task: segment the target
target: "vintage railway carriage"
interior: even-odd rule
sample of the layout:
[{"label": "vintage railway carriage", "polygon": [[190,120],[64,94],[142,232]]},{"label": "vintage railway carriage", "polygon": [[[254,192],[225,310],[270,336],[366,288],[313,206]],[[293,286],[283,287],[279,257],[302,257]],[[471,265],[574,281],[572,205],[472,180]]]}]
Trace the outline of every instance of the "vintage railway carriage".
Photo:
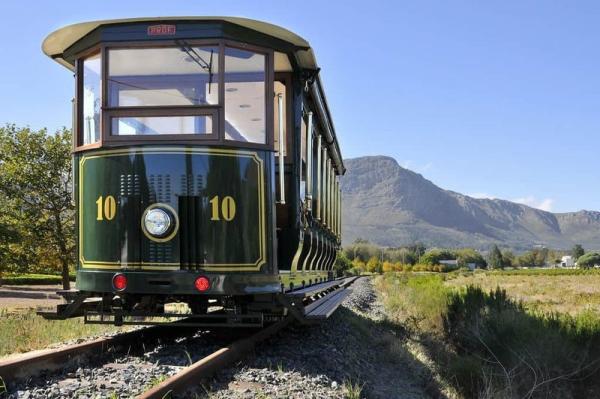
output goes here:
[{"label": "vintage railway carriage", "polygon": [[86,313],[90,320],[123,323],[123,316],[155,316],[164,314],[164,303],[185,302],[196,316],[206,314],[209,303],[224,307],[224,314],[283,314],[281,295],[298,289],[332,280],[332,268],[340,241],[341,222],[339,177],[345,170],[311,46],[304,39],[281,27],[248,19],[224,17],[179,17],[99,21],[70,25],[49,35],[42,47],[46,54],[75,73],[74,124],[74,195],[77,211],[78,261],[76,291],[62,292],[69,302],[45,316],[63,318]]}]

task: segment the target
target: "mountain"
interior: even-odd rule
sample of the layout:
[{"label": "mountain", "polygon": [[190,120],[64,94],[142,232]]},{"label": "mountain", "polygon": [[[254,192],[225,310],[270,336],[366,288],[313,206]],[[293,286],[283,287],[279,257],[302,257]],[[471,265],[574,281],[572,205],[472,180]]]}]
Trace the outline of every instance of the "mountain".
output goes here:
[{"label": "mountain", "polygon": [[588,249],[600,249],[600,212],[584,211],[569,213],[551,213],[513,202],[497,199],[478,199],[440,188],[421,175],[400,166],[393,158],[382,156],[369,156],[344,160],[347,171],[341,182],[343,197],[343,244],[349,244],[357,238],[363,238],[383,246],[393,246],[421,242],[429,246],[450,247],[471,247],[488,250],[491,244],[497,244],[520,250],[530,249],[537,244],[559,249],[568,249],[578,242]]}]

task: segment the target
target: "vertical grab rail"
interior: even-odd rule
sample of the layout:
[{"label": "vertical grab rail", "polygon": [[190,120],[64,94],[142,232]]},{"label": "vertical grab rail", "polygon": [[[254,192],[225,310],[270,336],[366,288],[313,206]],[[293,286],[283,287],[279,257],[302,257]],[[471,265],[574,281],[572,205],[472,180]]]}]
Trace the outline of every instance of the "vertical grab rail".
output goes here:
[{"label": "vertical grab rail", "polygon": [[283,109],[283,95],[280,93],[277,94],[278,100],[278,107],[279,141],[278,149],[279,179],[280,195],[279,204],[285,204],[285,197],[284,176],[285,172],[284,159],[284,132]]},{"label": "vertical grab rail", "polygon": [[324,207],[325,213],[324,212],[323,222],[325,225],[325,227],[330,227],[331,225],[329,222],[329,200],[331,197],[330,185],[331,181],[329,173],[329,169],[331,168],[331,158],[327,157],[327,161],[324,166],[323,173],[323,180],[325,189],[325,193],[324,197],[325,197]]},{"label": "vertical grab rail", "polygon": [[313,162],[313,115],[312,111],[308,112],[307,135],[307,144],[306,149],[307,153],[306,178],[306,199],[306,207],[309,212],[313,211],[312,210],[312,192],[313,186],[312,182]]},{"label": "vertical grab rail", "polygon": [[322,197],[322,192],[321,188],[322,180],[321,172],[322,162],[322,139],[320,133],[317,136],[317,168],[316,172],[317,180],[317,207],[316,216],[317,220],[321,221]]}]

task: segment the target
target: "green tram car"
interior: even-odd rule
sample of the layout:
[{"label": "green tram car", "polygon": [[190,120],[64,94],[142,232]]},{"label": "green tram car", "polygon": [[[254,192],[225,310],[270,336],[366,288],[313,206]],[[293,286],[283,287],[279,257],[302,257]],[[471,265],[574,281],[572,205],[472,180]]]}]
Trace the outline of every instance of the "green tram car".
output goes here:
[{"label": "green tram car", "polygon": [[187,303],[196,325],[216,323],[231,325],[256,324],[291,313],[299,317],[308,316],[310,304],[329,302],[328,309],[338,307],[344,283],[333,275],[332,269],[341,240],[341,198],[338,178],[345,170],[313,51],[307,41],[282,27],[249,19],[228,17],[172,17],[98,21],[75,24],[55,31],[44,40],[43,52],[75,73],[74,107],[74,195],[77,213],[78,260],[76,290],[60,292],[67,301],[52,312],[40,312],[47,318],[64,318],[84,315],[87,323],[144,324],[163,316],[172,321],[174,316],[164,304]]}]

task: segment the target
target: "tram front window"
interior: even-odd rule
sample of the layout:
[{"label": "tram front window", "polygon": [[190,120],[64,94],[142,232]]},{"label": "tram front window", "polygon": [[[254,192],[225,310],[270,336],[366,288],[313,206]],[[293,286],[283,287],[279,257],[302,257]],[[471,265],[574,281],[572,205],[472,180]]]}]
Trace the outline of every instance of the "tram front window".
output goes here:
[{"label": "tram front window", "polygon": [[110,49],[108,55],[109,59],[108,66],[108,102],[110,107],[163,106],[174,106],[218,104],[219,95],[218,82],[219,47],[191,47],[186,44],[182,43],[180,47],[121,49]]},{"label": "tram front window", "polygon": [[115,135],[150,135],[173,134],[212,134],[212,116],[165,116],[153,117],[120,117],[112,118],[112,133]]}]

